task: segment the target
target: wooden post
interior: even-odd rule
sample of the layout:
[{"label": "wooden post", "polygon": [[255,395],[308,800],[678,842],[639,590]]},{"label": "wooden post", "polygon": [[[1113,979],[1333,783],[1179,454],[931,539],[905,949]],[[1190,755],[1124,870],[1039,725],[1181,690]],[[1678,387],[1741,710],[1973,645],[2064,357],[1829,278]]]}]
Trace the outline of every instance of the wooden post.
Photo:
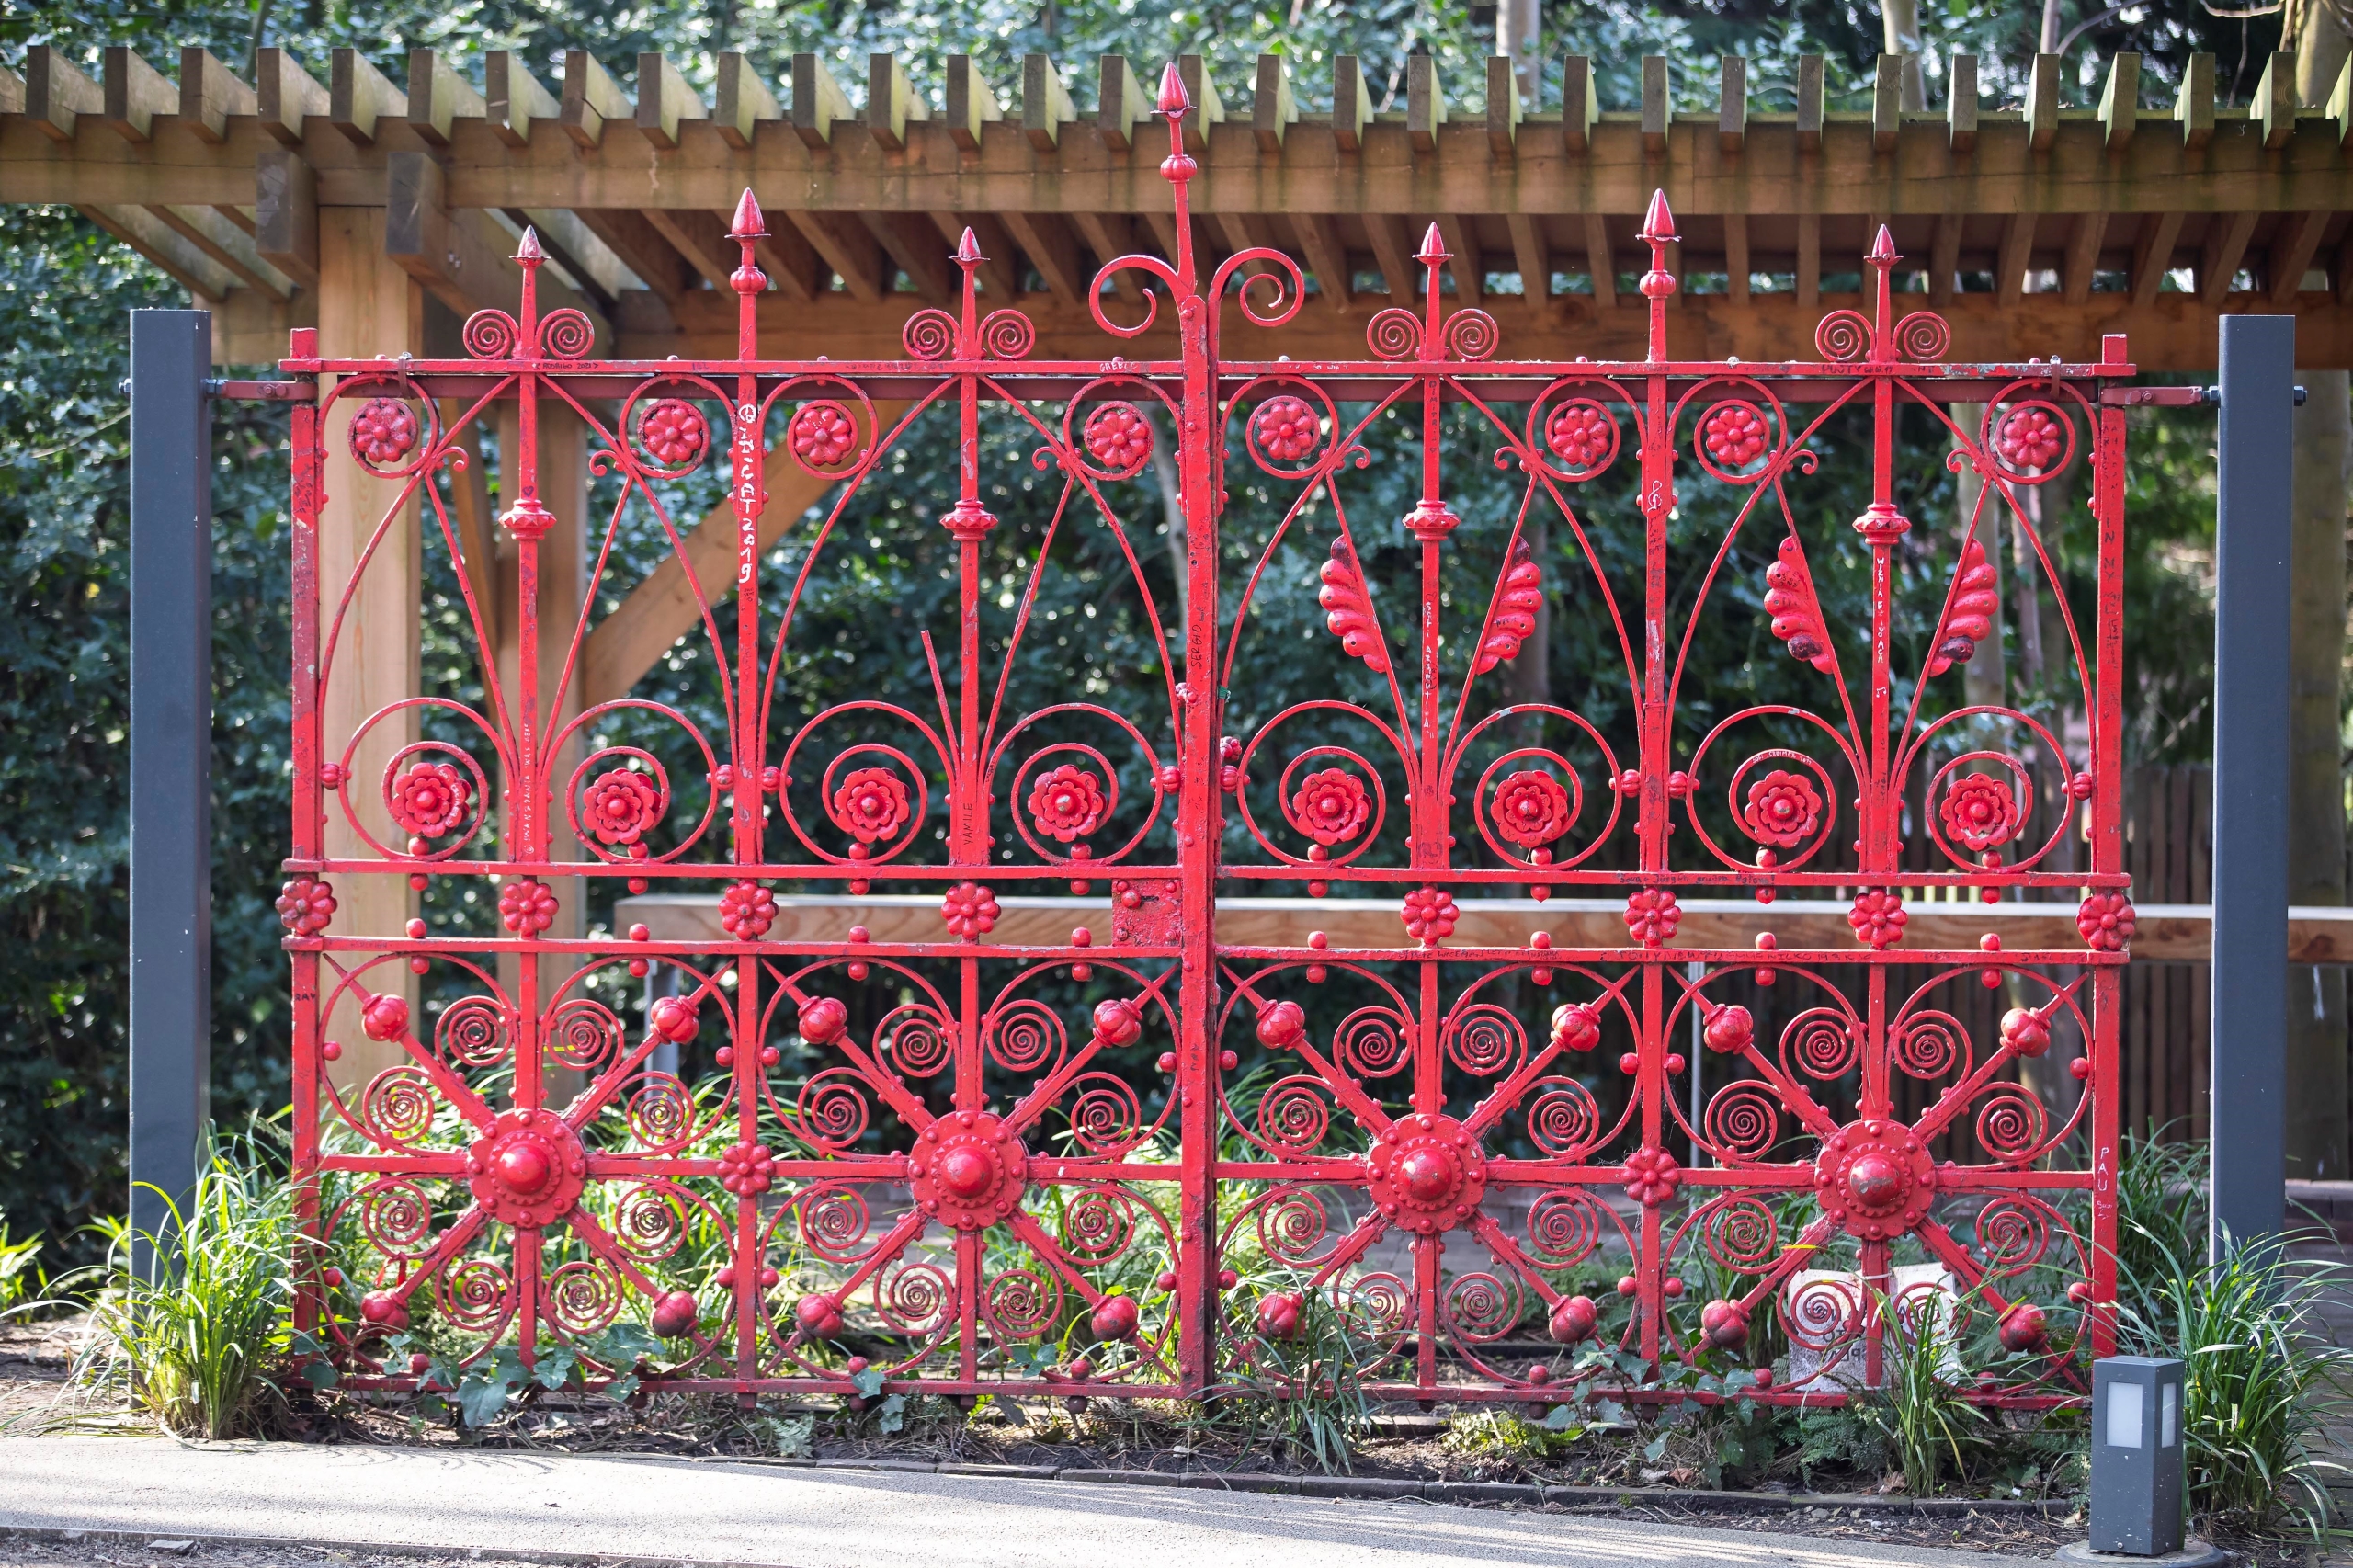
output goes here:
[{"label": "wooden post", "polygon": [[[419,691],[421,557],[418,503],[414,498],[398,508],[358,583],[335,641],[321,708],[323,756],[335,761],[372,714]],[[331,208],[320,210],[320,351],[327,358],[356,358],[423,353],[423,296],[416,283],[386,255],[383,210],[375,208]],[[347,433],[357,404],[346,402],[330,412],[324,430],[325,501],[321,510],[319,551],[323,634],[399,485],[366,475],[351,454]],[[333,932],[398,937],[417,908],[416,896],[398,875],[332,876],[338,902]],[[382,774],[394,754],[419,733],[413,708],[375,726],[353,755],[345,796],[380,838],[395,833],[382,806]],[[404,1057],[400,1045],[369,1040],[360,1028],[358,1009],[347,995],[326,1018],[325,1036],[343,1049],[329,1073],[346,1093]],[[324,850],[330,858],[373,858],[331,794],[326,808]],[[415,980],[404,966],[383,964],[368,975],[369,990],[406,995],[417,1017]],[[330,971],[322,971],[322,1000],[331,991]],[[354,967],[368,955],[343,955]]]}]

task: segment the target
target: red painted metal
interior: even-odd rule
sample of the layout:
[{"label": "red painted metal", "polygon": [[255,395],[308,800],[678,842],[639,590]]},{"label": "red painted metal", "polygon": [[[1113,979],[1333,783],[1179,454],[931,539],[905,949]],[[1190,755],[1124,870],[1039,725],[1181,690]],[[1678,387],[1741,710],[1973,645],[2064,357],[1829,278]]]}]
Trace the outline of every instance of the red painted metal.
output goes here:
[{"label": "red painted metal", "polygon": [[[1376,313],[1361,361],[1233,363],[1217,347],[1225,311],[1278,329],[1301,309],[1306,280],[1279,251],[1245,250],[1203,277],[1191,241],[1181,84],[1162,84],[1177,254],[1110,262],[1144,284],[1144,324],[1097,320],[1122,338],[1175,309],[1177,359],[1038,362],[1018,309],[981,310],[968,233],[960,311],[918,311],[898,362],[763,359],[756,337],[762,215],[747,191],[736,213],[739,350],[732,361],[597,362],[585,317],[537,308],[538,244],[525,235],[519,312],[476,314],[459,361],[324,361],[302,333],[284,371],[333,379],[295,421],[295,812],[284,915],[295,969],[297,1175],[323,1260],[302,1312],[346,1356],[427,1320],[460,1358],[570,1346],[592,1373],[703,1390],[1157,1396],[1282,1377],[1280,1354],[1315,1312],[1336,1312],[1378,1395],[1418,1399],[1721,1396],[1658,1375],[1699,1358],[1718,1376],[1787,1343],[1792,1357],[1752,1397],[1829,1400],[1881,1375],[1888,1340],[1932,1319],[1961,1331],[1975,1398],[2027,1405],[2080,1395],[2085,1358],[2112,1342],[2118,974],[2131,921],[2119,840],[2123,411],[2102,383],[2131,375],[2118,338],[2100,365],[1947,365],[1941,318],[1894,312],[1886,233],[1865,260],[1870,310],[1825,315],[1812,361],[1747,366],[1671,357],[1674,222],[1662,195],[1647,215],[1649,356],[1628,364],[1505,359],[1490,316],[1445,305],[1438,228],[1421,247],[1421,307]],[[1057,527],[1085,512],[1137,557],[1101,486],[1143,469],[1156,404],[1172,419],[1189,548],[1182,659],[1161,713],[1063,703],[1125,749],[1025,738],[1046,714],[1006,716],[984,657],[981,413],[1017,408],[1063,488]],[[784,733],[774,713],[805,575],[763,623],[762,454],[771,415],[802,466],[843,480],[829,536],[915,418],[957,419],[958,626],[931,658],[938,714],[856,702]],[[361,740],[427,702],[392,703],[352,734],[320,734],[322,693],[358,654],[340,631],[358,584],[318,580],[325,432],[340,413],[384,537],[421,497],[434,543],[461,551],[435,475],[459,460],[462,426],[510,407],[511,677],[485,646],[480,710],[433,699],[472,739],[408,741],[376,778],[352,771]],[[701,616],[727,696],[723,736],[643,701],[562,719],[585,625],[541,626],[537,574],[551,517],[538,494],[538,420],[553,402],[583,417],[628,506],[726,450],[740,538],[731,632]],[[1967,659],[1989,629],[1984,547],[1925,541],[1896,507],[1895,420],[1943,421],[1997,511],[2043,551],[2018,498],[2089,451],[2100,558],[2093,642],[2068,631],[2090,733],[2058,819],[2033,829],[2021,742],[2065,757],[2062,738],[2012,710],[1921,718],[1922,680]],[[1322,697],[1227,737],[1225,701],[1252,665],[1250,600],[1299,590],[1277,555],[1322,503],[1334,520],[1314,587],[1330,633],[1386,689],[1385,704]],[[1615,629],[1631,748],[1571,706],[1512,704],[1497,688],[1558,584],[1525,538],[1539,507],[1577,540],[1579,602]],[[1695,722],[1689,641],[1742,532],[1771,537],[1763,600],[1772,639],[1816,675],[1824,712],[1774,705]],[[1299,881],[1396,892],[1399,940],[1378,950],[1220,944],[1217,889]],[[1523,475],[1525,505],[1475,625],[1449,603],[1448,406],[1474,409],[1485,460]],[[1999,896],[2031,887],[2083,891],[2083,948],[1930,953],[1904,946],[1905,888]],[[1675,948],[1680,894],[1844,889],[1857,940],[1837,951]],[[1626,942],[1591,949],[1447,947],[1463,900],[1521,888],[1623,892]],[[1393,411],[1420,421],[1415,579],[1368,580],[1369,522],[1347,505],[1367,428]],[[725,941],[676,944],[553,934],[589,878],[719,891]],[[335,881],[473,878],[506,934],[450,940],[335,926]],[[941,926],[928,940],[873,941],[863,928],[774,939],[776,883],[936,892]],[[1872,497],[1845,538],[1800,528],[1793,499],[1843,414],[1871,429]],[[1004,891],[1073,882],[1108,892],[1105,919],[1053,949],[987,943]],[[1695,605],[1670,592],[1680,470],[1736,498]],[[1645,543],[1637,573],[1595,567],[1580,488],[1631,462]],[[1231,452],[1290,497],[1251,574],[1220,573]],[[678,725],[704,758],[707,791],[625,746],[580,756],[598,718],[628,707]],[[2014,1080],[2062,1021],[2089,1042],[2085,1096],[2056,1116]],[[1900,668],[1896,572],[1907,562],[1948,581],[1926,671]],[[2033,1002],[1974,1041],[1938,991],[2018,975]],[[1835,551],[1868,559],[1870,625],[1829,626],[1815,583]],[[652,1065],[664,1045],[717,1039],[720,1104]],[[398,1053],[362,1087],[337,1087],[337,1016]],[[1903,867],[1906,786],[1923,774],[1943,871]],[[675,973],[635,1036],[589,979]],[[1775,1037],[1723,992],[1744,975],[1808,999]],[[879,713],[920,738],[915,749],[827,740],[829,722]],[[1739,723],[1802,725],[1813,743],[1734,753]],[[797,1091],[775,1071],[790,1034],[822,1062]],[[1100,998],[1071,1017],[1033,993],[1074,977]],[[2044,869],[2083,816],[2092,869]],[[1362,747],[1284,738],[1306,720],[1370,735]],[[1702,811],[1719,787],[1745,851],[1712,837]],[[663,1350],[615,1352],[615,1322],[648,1323]],[[1894,1089],[1907,1076],[1945,1089],[1907,1122]],[[1720,1087],[1688,1110],[1687,1040]],[[1134,1048],[1160,1057],[1152,1083],[1102,1066]],[[790,786],[815,773],[824,821],[797,815]],[[1404,806],[1407,855],[1381,858],[1392,802]],[[429,1022],[412,1007],[412,970],[442,988]],[[1895,963],[1935,966],[1930,985],[1895,993]],[[331,811],[366,849],[328,856]],[[1277,1066],[1238,1095],[1245,1054]]]}]

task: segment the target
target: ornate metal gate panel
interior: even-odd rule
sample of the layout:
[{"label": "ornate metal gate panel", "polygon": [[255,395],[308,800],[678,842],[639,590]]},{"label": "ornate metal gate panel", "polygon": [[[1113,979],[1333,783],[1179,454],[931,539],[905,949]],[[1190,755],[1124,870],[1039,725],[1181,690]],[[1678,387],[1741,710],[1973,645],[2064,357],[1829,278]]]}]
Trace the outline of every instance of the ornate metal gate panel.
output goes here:
[{"label": "ornate metal gate panel", "polygon": [[[735,217],[738,357],[635,363],[593,359],[586,318],[537,307],[538,246],[525,236],[519,311],[474,316],[460,360],[325,361],[302,332],[285,368],[331,386],[296,415],[295,846],[282,909],[296,971],[298,1177],[317,1239],[301,1312],[367,1383],[410,1388],[485,1357],[680,1389],[1128,1396],[1295,1388],[1340,1368],[1385,1398],[1838,1398],[1923,1346],[1984,1400],[2070,1398],[2112,1333],[2117,974],[2132,926],[2118,826],[2123,417],[2099,390],[2130,364],[1947,365],[1941,320],[1894,312],[1887,237],[1862,262],[1869,311],[1829,313],[1811,361],[1754,366],[1670,358],[1673,220],[1661,198],[1645,225],[1650,355],[1633,364],[1507,358],[1494,319],[1449,305],[1434,225],[1418,302],[1375,314],[1359,362],[1234,361],[1218,345],[1232,312],[1279,334],[1308,284],[1279,251],[1195,256],[1180,83],[1162,85],[1176,256],[1120,258],[1098,278],[1097,320],[1121,338],[1174,312],[1176,360],[1044,361],[1017,308],[982,309],[968,233],[961,311],[916,312],[897,362],[764,359],[755,331],[762,218],[748,191]],[[671,508],[698,472],[723,462],[739,538],[733,595],[702,599],[686,651],[716,683],[712,704],[576,699],[596,592],[562,625],[542,619],[540,451],[550,419],[585,426],[600,480],[592,590],[644,517],[685,562]],[[2005,516],[2052,585],[2059,573],[2022,497],[2087,463],[2098,563],[2090,626],[2058,595],[2087,751],[2020,709],[1938,709],[1927,693],[1989,633],[1988,519]],[[793,682],[824,586],[892,531],[945,530],[953,610],[918,632],[926,687],[796,710]],[[362,656],[349,608],[416,506],[473,669],[327,734],[328,696]],[[1087,593],[1156,655],[1161,698],[1123,712],[1071,681],[1041,609],[1079,537],[1111,568]],[[1933,952],[1904,947],[1904,890],[1991,901],[2048,888],[2081,897],[2081,948]],[[1712,950],[1675,945],[1684,901],[1839,899],[1851,944]],[[1903,418],[1942,432],[1985,498],[1961,539],[1933,539],[1899,510]],[[1180,610],[1154,595],[1140,525],[1115,504],[1166,429],[1187,529]],[[984,430],[1016,430],[1057,501],[1016,574],[995,556]],[[721,932],[691,942],[579,926],[594,884],[718,892]],[[321,581],[320,506],[335,442],[377,524],[347,580]],[[772,443],[839,488],[785,555],[764,525],[763,459]],[[1550,615],[1579,617],[1608,653],[1569,700],[1515,684]],[[955,480],[937,519],[882,515],[874,489],[939,424]],[[340,930],[335,889],[388,878],[430,892],[440,926]],[[1281,601],[1303,595],[1349,673],[1331,690],[1288,692]],[[1301,934],[1275,946],[1219,941],[1218,892],[1302,892]],[[467,540],[456,485],[496,445],[509,583]],[[1065,890],[1092,902],[1065,944],[995,940],[1006,898]],[[1338,949],[1303,928],[1334,892],[1395,901],[1393,942]],[[1748,700],[1762,676],[1702,667],[1703,631],[1733,622],[1805,696]],[[2063,1114],[2016,1077],[2071,1029],[2087,1047]],[[892,927],[802,924],[774,883],[863,898]],[[1523,942],[1457,943],[1467,904],[1527,894]],[[1858,513],[1824,520],[1825,465],[1843,439],[1869,445]],[[1621,909],[1622,940],[1563,942],[1553,912],[1582,897]],[[1973,1038],[1953,996],[1980,984],[2018,988],[1995,1037]],[[1103,287],[1140,281],[1144,322],[1112,320]],[[362,1036],[390,1062],[360,1083],[335,1066]],[[2033,771],[2069,756],[2055,812],[2039,804]],[[2052,866],[2069,834],[2088,837],[2089,871]],[[1040,668],[1063,699],[1007,709]],[[1467,465],[1502,504],[1462,506]],[[1365,498],[1381,483],[1406,494],[1402,519]],[[1925,834],[1942,869],[1901,858]]]}]

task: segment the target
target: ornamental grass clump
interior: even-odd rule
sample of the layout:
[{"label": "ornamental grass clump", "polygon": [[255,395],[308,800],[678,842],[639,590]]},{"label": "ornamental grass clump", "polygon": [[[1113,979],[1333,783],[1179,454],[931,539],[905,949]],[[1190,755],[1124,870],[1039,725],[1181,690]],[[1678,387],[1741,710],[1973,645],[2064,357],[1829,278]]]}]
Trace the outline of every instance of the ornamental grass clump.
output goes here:
[{"label": "ornamental grass clump", "polygon": [[176,1435],[217,1440],[256,1433],[281,1396],[269,1376],[290,1348],[290,1250],[296,1237],[291,1187],[256,1133],[216,1145],[183,1207],[170,1202],[171,1221],[165,1235],[142,1237],[155,1260],[146,1275],[133,1268],[128,1232],[119,1233],[101,1270],[86,1342],[74,1369],[85,1386],[119,1392]]},{"label": "ornamental grass clump", "polygon": [[2129,1352],[2180,1358],[2186,1363],[2182,1427],[2189,1499],[2194,1513],[2258,1535],[2290,1525],[2318,1540],[2331,1524],[2328,1476],[2353,1473],[2329,1457],[2328,1425],[2353,1414],[2347,1381],[2353,1351],[2334,1344],[2318,1311],[2323,1298],[2353,1286],[2353,1272],[2338,1265],[2293,1258],[2277,1244],[2243,1246],[2216,1267],[2167,1256],[2163,1275],[2145,1280],[2120,1312]]}]

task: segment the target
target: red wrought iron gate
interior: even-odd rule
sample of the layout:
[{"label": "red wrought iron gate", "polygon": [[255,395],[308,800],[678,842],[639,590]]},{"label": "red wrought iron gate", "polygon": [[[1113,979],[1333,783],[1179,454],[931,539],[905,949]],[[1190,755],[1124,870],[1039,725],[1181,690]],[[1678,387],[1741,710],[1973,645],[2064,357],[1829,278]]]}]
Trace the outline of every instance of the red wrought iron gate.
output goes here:
[{"label": "red wrought iron gate", "polygon": [[[1177,255],[1111,262],[1093,295],[1103,329],[1131,338],[1173,311],[1175,359],[1041,360],[1018,308],[982,311],[969,233],[961,312],[916,312],[900,361],[764,359],[756,335],[760,214],[748,191],[737,213],[739,349],[733,360],[598,361],[585,317],[537,308],[538,247],[525,236],[519,310],[467,322],[464,359],[327,361],[302,332],[285,368],[329,389],[295,414],[295,787],[285,916],[294,969],[298,1180],[311,1233],[301,1312],[364,1384],[417,1386],[381,1348],[397,1334],[457,1365],[498,1351],[676,1389],[1129,1397],[1290,1387],[1342,1365],[1377,1396],[1427,1399],[1837,1398],[1923,1339],[1978,1399],[2033,1404],[2073,1396],[2112,1335],[2117,979],[2132,926],[2119,834],[2123,423],[2099,390],[2131,365],[1949,365],[1940,318],[1893,314],[1887,236],[1863,261],[1867,310],[1824,317],[1812,362],[1747,365],[1669,358],[1672,215],[1653,203],[1645,361],[1507,359],[1484,312],[1447,307],[1435,226],[1417,307],[1380,311],[1361,360],[1238,362],[1219,350],[1231,312],[1277,332],[1301,310],[1308,282],[1279,251],[1244,251],[1205,274],[1192,245],[1175,69],[1162,85]],[[566,624],[541,624],[539,571],[552,517],[536,484],[543,419],[585,425],[614,504],[592,546],[601,584],[629,517],[648,516],[684,561],[670,502],[699,469],[724,462],[740,537],[733,591],[697,599],[717,718],[639,697],[579,709],[580,654],[597,594]],[[2069,747],[2033,714],[1928,701],[1990,628],[1984,519],[2006,515],[2032,569],[2059,572],[2019,497],[2076,463],[2087,440],[2097,569],[2088,638],[2058,595],[2087,733],[2050,812],[2033,784]],[[886,691],[794,719],[789,697],[827,564],[889,526],[944,528],[954,544],[954,617],[920,638],[928,706]],[[406,506],[447,560],[479,694],[413,696],[323,734],[327,693],[358,677],[349,607]],[[1066,657],[1033,616],[1060,531],[1084,529],[1119,563],[1155,696],[1123,711],[1088,693],[1008,714],[1017,673]],[[1906,948],[1904,897],[2012,899],[2029,888],[2080,893],[2082,946],[2040,952]],[[1221,941],[1218,898],[1298,885],[1396,900],[1388,945]],[[1683,899],[1786,892],[1844,902],[1851,944],[1712,950],[1675,945]],[[1017,423],[1057,498],[1021,580],[995,576],[983,421]],[[1962,537],[1932,539],[1899,511],[1898,420],[1945,429],[1985,497]],[[722,937],[685,942],[570,926],[594,883],[718,892]],[[1275,600],[1308,593],[1350,672],[1334,689],[1258,714],[1249,695],[1290,656],[1265,632]],[[1455,942],[1467,911],[1520,891],[1622,899],[1623,940],[1563,944],[1539,902],[1516,944]],[[496,426],[514,581],[483,605],[449,486]],[[954,422],[958,469],[937,522],[869,517],[867,494],[925,420]],[[1154,599],[1148,538],[1113,496],[1143,470],[1170,429],[1187,537],[1177,608]],[[1582,617],[1608,653],[1576,702],[1516,699],[1503,684],[1548,612]],[[769,440],[839,486],[782,585],[760,528]],[[347,445],[375,526],[347,581],[321,581],[320,513],[330,437]],[[1691,665],[1702,615],[1753,627],[1756,660],[1787,657],[1808,703],[1741,698],[1748,676]],[[344,930],[334,891],[372,878],[443,889],[441,926]],[[994,940],[1005,897],[1069,886],[1089,907],[1065,944]],[[1808,487],[1843,434],[1871,452],[1861,515],[1827,523]],[[900,925],[780,928],[777,883],[862,898]],[[1509,521],[1459,516],[1450,444],[1518,488]],[[1415,460],[1404,522],[1358,506],[1376,444]],[[2082,1096],[2048,1104],[2017,1072],[2073,1030]],[[1972,1038],[1952,996],[1979,984],[2013,988],[1994,1038]],[[1144,323],[1113,322],[1101,289],[1122,274],[1142,284]],[[1817,585],[1852,573],[1869,624],[1845,624]],[[392,1062],[360,1082],[335,1065],[362,1035]],[[1904,841],[1925,833],[1946,869],[1904,869]],[[2052,867],[2069,834],[2088,836],[2090,870]],[[1612,534],[1611,485],[1640,516]]]}]

